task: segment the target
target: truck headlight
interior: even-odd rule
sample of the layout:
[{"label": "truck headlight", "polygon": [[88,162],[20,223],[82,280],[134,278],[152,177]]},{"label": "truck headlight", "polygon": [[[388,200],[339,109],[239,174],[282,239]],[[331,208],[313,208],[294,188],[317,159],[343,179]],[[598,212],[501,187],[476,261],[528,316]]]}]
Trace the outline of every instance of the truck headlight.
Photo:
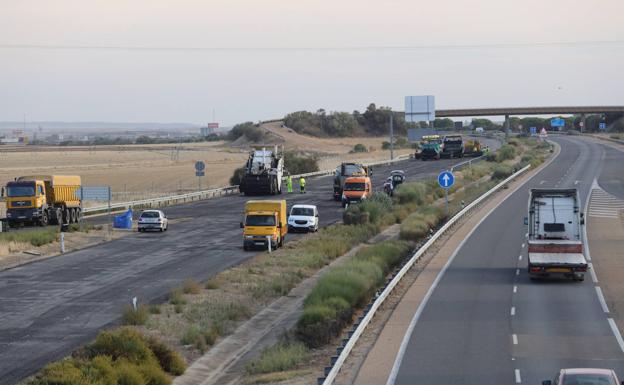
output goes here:
[{"label": "truck headlight", "polygon": [[245,235],[244,238],[247,239],[253,239],[253,236],[251,235]]}]

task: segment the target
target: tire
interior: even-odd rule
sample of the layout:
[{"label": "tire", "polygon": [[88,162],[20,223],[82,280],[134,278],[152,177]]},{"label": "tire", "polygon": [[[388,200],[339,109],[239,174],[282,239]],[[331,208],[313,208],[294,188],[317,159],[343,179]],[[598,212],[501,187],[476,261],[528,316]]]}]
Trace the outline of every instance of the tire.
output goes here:
[{"label": "tire", "polygon": [[42,215],[39,221],[39,225],[42,226],[46,226],[49,224],[49,220],[48,215],[46,211],[43,211]]},{"label": "tire", "polygon": [[67,207],[64,211],[63,209],[63,214],[62,223],[66,223],[68,224],[72,223],[71,220],[71,214],[73,210],[68,208]]},{"label": "tire", "polygon": [[167,231],[168,229],[168,224],[167,224],[164,229],[164,231]]},{"label": "tire", "polygon": [[283,247],[285,239],[285,236],[281,236],[278,244],[278,247],[281,247],[279,248]]},{"label": "tire", "polygon": [[77,223],[79,220],[79,209],[75,209],[77,208],[73,209],[71,214],[73,223]]}]

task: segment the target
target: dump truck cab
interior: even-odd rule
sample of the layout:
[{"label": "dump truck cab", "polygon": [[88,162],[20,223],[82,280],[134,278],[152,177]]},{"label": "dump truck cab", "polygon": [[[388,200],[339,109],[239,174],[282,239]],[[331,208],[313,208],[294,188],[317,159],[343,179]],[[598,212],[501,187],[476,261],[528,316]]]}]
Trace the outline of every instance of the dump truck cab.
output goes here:
[{"label": "dump truck cab", "polygon": [[356,203],[360,202],[369,198],[372,194],[372,185],[370,177],[366,176],[357,176],[353,177],[346,178],[343,189],[342,200],[342,205],[346,208],[349,204]]},{"label": "dump truck cab", "polygon": [[287,222],[286,201],[282,200],[276,201],[267,200],[265,201],[248,201],[245,205],[245,212],[244,221],[240,224],[243,229],[243,246],[244,250],[250,250],[256,248],[268,248],[270,243],[271,249],[275,249],[283,245],[288,228]]},{"label": "dump truck cab", "polygon": [[420,153],[419,157],[423,160],[432,159],[440,159],[441,149],[441,139],[439,135],[428,135],[422,137],[420,145]]},{"label": "dump truck cab", "polygon": [[41,218],[43,212],[47,207],[45,192],[45,186],[43,180],[34,180],[18,181],[8,182],[4,190],[7,212],[7,218],[10,223],[37,221]]}]

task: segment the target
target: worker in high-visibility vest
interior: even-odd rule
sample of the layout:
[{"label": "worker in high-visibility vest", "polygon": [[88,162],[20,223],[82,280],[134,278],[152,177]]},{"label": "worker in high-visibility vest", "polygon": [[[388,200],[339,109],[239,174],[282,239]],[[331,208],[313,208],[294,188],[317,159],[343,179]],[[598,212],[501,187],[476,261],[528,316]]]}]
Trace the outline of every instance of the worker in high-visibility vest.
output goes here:
[{"label": "worker in high-visibility vest", "polygon": [[306,182],[304,177],[302,175],[299,180],[300,189],[300,193],[305,193],[305,188]]},{"label": "worker in high-visibility vest", "polygon": [[287,188],[287,192],[290,193],[294,192],[293,191],[292,176],[290,175],[288,175],[286,179]]}]

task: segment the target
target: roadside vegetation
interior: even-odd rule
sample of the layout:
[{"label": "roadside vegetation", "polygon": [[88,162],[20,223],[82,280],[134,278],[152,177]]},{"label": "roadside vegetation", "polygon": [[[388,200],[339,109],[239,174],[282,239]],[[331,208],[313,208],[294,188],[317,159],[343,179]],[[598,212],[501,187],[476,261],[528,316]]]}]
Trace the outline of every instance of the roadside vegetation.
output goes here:
[{"label": "roadside vegetation", "polygon": [[54,242],[58,239],[59,231],[57,227],[46,227],[48,228],[34,229],[29,229],[26,231],[12,231],[0,233],[0,244],[8,244],[15,243],[28,244],[37,247]]}]

